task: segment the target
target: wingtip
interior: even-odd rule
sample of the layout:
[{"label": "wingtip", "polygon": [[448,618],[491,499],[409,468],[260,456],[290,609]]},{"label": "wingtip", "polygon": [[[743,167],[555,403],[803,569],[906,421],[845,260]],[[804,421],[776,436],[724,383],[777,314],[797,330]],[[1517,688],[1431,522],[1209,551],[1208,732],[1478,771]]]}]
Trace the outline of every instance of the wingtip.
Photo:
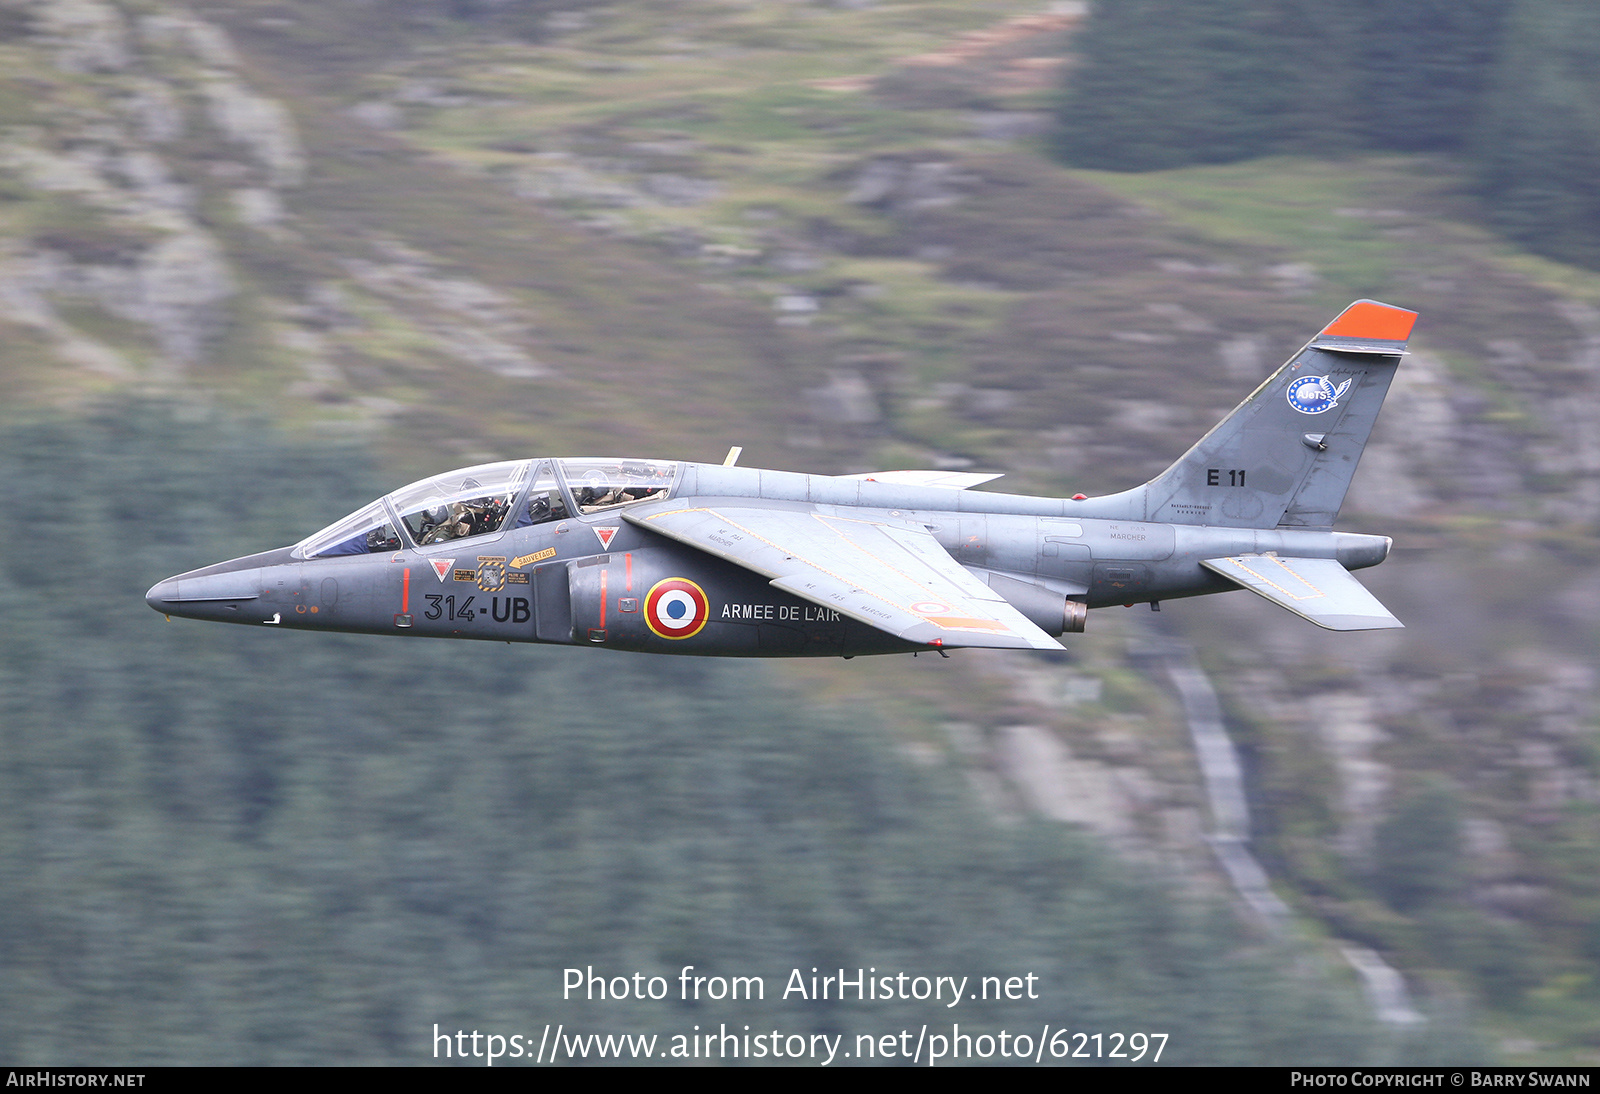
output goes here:
[{"label": "wingtip", "polygon": [[1418,313],[1369,299],[1362,299],[1353,303],[1322,331],[1323,336],[1401,342],[1408,341]]}]

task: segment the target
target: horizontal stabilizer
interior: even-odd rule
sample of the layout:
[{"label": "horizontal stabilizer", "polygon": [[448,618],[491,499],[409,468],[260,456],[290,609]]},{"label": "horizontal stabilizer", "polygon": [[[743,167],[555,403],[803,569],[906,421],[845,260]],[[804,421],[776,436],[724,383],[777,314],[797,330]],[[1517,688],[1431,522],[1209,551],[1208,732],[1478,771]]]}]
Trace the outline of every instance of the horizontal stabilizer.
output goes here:
[{"label": "horizontal stabilizer", "polygon": [[1240,556],[1203,560],[1203,566],[1326,629],[1341,631],[1398,628],[1404,626],[1336,560],[1283,557],[1269,554]]}]

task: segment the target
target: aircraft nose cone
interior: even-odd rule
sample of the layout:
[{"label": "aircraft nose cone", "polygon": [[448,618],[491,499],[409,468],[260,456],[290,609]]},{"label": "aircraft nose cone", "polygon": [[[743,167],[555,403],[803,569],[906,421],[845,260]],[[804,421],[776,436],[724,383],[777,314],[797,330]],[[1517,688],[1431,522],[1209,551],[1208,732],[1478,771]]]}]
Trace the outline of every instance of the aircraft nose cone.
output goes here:
[{"label": "aircraft nose cone", "polygon": [[219,572],[196,571],[171,577],[153,586],[146,594],[146,602],[155,610],[164,614],[206,620],[239,621],[241,605],[257,600],[262,593],[261,570],[258,566]]},{"label": "aircraft nose cone", "polygon": [[145,598],[147,603],[152,609],[165,614],[170,611],[170,605],[165,602],[177,599],[178,584],[176,578],[169,578],[159,582],[148,590]]}]

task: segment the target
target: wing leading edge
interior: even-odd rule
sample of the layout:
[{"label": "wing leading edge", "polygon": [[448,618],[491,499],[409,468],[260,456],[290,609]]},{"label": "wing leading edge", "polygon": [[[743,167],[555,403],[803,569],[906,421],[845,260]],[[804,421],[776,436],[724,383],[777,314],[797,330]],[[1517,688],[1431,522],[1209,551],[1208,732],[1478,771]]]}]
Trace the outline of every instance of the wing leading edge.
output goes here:
[{"label": "wing leading edge", "polygon": [[950,556],[924,527],[907,523],[826,514],[814,508],[771,508],[730,505],[695,506],[692,500],[686,506],[652,513],[624,513],[625,520],[766,576],[775,587],[913,643],[938,646],[1061,649],[1059,644]]},{"label": "wing leading edge", "polygon": [[1336,560],[1284,557],[1268,554],[1202,560],[1203,566],[1326,629],[1342,631],[1399,628],[1405,626],[1396,618]]}]

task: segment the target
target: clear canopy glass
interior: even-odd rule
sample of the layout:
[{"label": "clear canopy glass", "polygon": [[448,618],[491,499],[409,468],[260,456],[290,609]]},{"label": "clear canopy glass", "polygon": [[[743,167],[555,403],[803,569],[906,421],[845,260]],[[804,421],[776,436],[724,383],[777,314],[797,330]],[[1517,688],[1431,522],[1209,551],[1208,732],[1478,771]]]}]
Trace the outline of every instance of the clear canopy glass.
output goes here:
[{"label": "clear canopy glass", "polygon": [[323,557],[400,550],[403,545],[388,511],[381,500],[370,504],[303,541],[295,552],[302,557]]},{"label": "clear canopy glass", "polygon": [[411,484],[389,495],[388,500],[417,545],[424,546],[496,532],[502,527],[528,476],[530,461],[523,460],[481,465],[453,471]]},{"label": "clear canopy glass", "polygon": [[498,531],[503,525],[528,476],[529,460],[482,465],[453,471],[416,482],[362,508],[297,544],[294,554],[305,558],[400,550],[405,546],[393,518],[397,512],[413,544],[424,546]]},{"label": "clear canopy glass", "polygon": [[561,469],[580,514],[588,514],[635,503],[666,499],[679,465],[670,461],[587,457],[560,460]]},{"label": "clear canopy glass", "polygon": [[[401,550],[405,545],[401,530],[413,545],[425,547],[517,527],[567,519],[572,514],[556,473],[557,465],[579,516],[668,497],[679,467],[672,461],[586,457],[560,460],[508,461],[455,470],[410,484],[336,522],[297,545],[294,553],[305,558]],[[525,487],[529,487],[525,503],[517,505]]]},{"label": "clear canopy glass", "polygon": [[550,460],[541,460],[533,472],[533,482],[528,494],[526,503],[520,509],[513,527],[519,528],[547,522],[567,519],[569,515],[567,503],[557,480]]}]

